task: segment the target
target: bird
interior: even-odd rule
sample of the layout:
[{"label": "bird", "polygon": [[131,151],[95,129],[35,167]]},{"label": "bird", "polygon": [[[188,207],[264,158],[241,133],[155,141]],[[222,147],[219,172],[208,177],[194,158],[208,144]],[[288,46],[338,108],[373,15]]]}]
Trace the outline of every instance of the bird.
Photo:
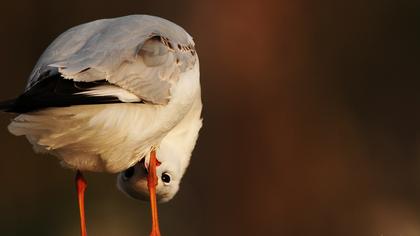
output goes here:
[{"label": "bird", "polygon": [[166,202],[172,199],[178,191],[181,180],[187,168],[203,122],[201,117],[202,107],[199,62],[193,39],[185,30],[173,22],[156,16],[146,15],[129,15],[121,17],[97,20],[79,25],[69,29],[57,37],[47,48],[40,57],[28,79],[24,92],[16,98],[0,102],[0,110],[18,114],[7,127],[11,134],[18,136],[26,136],[36,153],[47,153],[57,158],[63,166],[76,171],[76,184],[78,196],[81,230],[82,236],[87,236],[84,208],[84,193],[88,183],[82,173],[87,171],[117,173],[117,188],[130,197],[151,202],[152,220],[152,230],[150,235],[160,235],[157,213],[157,201]]}]

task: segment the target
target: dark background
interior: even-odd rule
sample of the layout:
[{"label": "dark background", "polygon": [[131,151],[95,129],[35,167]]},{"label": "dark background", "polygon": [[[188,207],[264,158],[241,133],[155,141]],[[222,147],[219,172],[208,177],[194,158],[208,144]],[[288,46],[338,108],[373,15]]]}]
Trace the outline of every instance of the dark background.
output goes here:
[{"label": "dark background", "polygon": [[[171,20],[184,27],[195,39],[200,59],[204,109],[204,127],[179,193],[170,203],[159,205],[162,235],[253,235],[322,236],[331,235],[420,236],[420,80],[420,6],[419,1],[327,1],[226,1],[218,0],[196,1],[34,1],[24,0],[2,2],[0,18],[0,43],[1,99],[14,97],[23,90],[27,78],[38,57],[53,39],[71,26],[97,19],[138,13],[157,15]],[[0,209],[0,235],[79,235],[78,215],[72,171],[61,168],[55,158],[34,154],[25,138],[12,136],[5,129],[13,115],[2,114],[0,138],[1,142],[0,174],[1,180]],[[129,199],[116,190],[114,175],[90,173],[86,176],[89,182],[87,194],[87,220],[89,236],[121,236],[148,235],[150,224],[148,205]]]}]

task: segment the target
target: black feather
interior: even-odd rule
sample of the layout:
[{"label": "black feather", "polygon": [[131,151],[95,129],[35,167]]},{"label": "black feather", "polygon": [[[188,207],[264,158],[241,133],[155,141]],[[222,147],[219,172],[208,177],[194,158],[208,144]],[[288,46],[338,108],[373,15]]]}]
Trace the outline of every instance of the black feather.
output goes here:
[{"label": "black feather", "polygon": [[64,78],[58,73],[55,74],[49,75],[41,80],[26,91],[16,99],[0,102],[0,110],[17,113],[25,113],[39,110],[52,107],[66,107],[74,105],[102,104],[117,103],[123,103],[116,96],[91,96],[83,94],[78,94],[78,93],[90,90],[95,87],[105,85],[113,85],[104,80],[89,82],[79,82]]}]

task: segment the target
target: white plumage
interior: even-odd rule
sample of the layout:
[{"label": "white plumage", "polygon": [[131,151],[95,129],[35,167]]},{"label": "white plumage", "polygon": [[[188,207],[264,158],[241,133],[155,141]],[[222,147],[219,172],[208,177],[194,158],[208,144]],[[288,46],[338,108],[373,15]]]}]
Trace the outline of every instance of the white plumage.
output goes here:
[{"label": "white plumage", "polygon": [[135,15],[120,18],[100,20],[74,27],[61,35],[51,44],[40,58],[29,79],[26,91],[30,91],[49,74],[59,73],[66,79],[85,82],[105,80],[109,83],[78,93],[89,96],[112,96],[117,98],[123,103],[79,105],[63,107],[52,107],[21,114],[15,118],[9,126],[9,131],[16,135],[25,135],[33,145],[36,151],[49,153],[59,158],[65,166],[80,170],[114,172],[120,172],[134,165],[143,158],[147,158],[152,147],[157,147],[157,156],[163,168],[174,169],[171,177],[179,182],[187,166],[202,124],[200,116],[202,110],[199,76],[199,63],[192,38],[180,27],[166,20],[156,17],[141,15]]},{"label": "white plumage", "polygon": [[[61,34],[45,51],[32,71],[24,93],[16,99],[0,102],[0,109],[9,112],[21,113],[7,126],[12,135],[25,135],[37,152],[48,153],[58,157],[64,166],[77,170],[76,177],[82,236],[87,236],[84,209],[84,192],[87,185],[80,171],[89,171],[119,173],[117,179],[118,188],[129,196],[144,200],[150,199],[152,215],[152,235],[160,235],[157,217],[157,200],[164,202],[172,199],[177,192],[183,175],[187,167],[202,124],[201,115],[202,108],[199,75],[199,62],[191,36],[180,27],[169,21],[157,17],[142,15],[134,15],[119,18],[99,20],[77,26]],[[150,174],[147,169],[150,161]]]}]

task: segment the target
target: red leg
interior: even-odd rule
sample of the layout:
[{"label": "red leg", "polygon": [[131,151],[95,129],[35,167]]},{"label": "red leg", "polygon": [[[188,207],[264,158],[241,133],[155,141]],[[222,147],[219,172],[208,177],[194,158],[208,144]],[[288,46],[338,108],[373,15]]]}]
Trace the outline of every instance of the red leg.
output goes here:
[{"label": "red leg", "polygon": [[156,166],[158,165],[156,156],[156,152],[153,148],[150,155],[149,172],[147,179],[150,198],[151,209],[152,215],[152,230],[150,234],[150,236],[158,236],[162,235],[160,233],[158,219],[157,203],[156,196],[156,187],[158,183],[158,179],[156,173]]},{"label": "red leg", "polygon": [[84,194],[85,190],[87,187],[87,183],[82,174],[80,171],[77,171],[76,178],[76,184],[78,199],[79,209],[80,213],[80,217],[81,235],[83,236],[87,236],[86,225],[85,220],[84,201]]}]

